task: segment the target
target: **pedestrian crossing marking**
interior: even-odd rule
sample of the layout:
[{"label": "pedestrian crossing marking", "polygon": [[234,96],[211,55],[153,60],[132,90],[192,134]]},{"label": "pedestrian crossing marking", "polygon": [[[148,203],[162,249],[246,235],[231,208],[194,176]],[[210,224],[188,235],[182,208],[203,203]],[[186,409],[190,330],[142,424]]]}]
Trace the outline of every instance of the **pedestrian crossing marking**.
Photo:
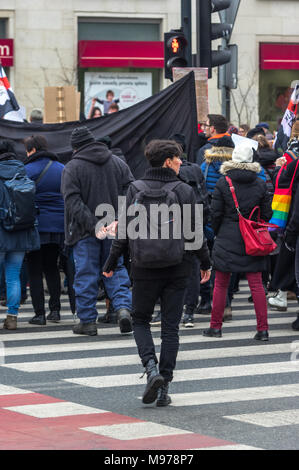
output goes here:
[{"label": "pedestrian crossing marking", "polygon": [[216,390],[212,390],[201,392],[171,394],[172,400],[172,406],[187,406],[228,403],[246,401],[251,401],[280,398],[293,397],[298,397],[298,383],[284,385],[284,384],[274,386],[276,385],[261,387],[249,387],[236,389]]},{"label": "pedestrian crossing marking", "polygon": [[62,401],[62,402],[46,404],[25,405],[8,407],[4,407],[4,409],[27,415],[38,418],[49,418],[82,414],[106,413],[107,411],[82,405],[75,403],[68,402]]},{"label": "pedestrian crossing marking", "polygon": [[154,437],[184,434],[193,434],[189,431],[180,429],[151,422],[139,422],[141,423],[119,424],[108,426],[99,426],[83,428],[80,429],[84,430],[116,439],[123,440],[127,440],[140,439]]},{"label": "pedestrian crossing marking", "polygon": [[[105,367],[109,367],[140,364],[140,357],[136,354],[124,355],[110,356],[107,364],[107,357],[93,357],[85,358],[67,359],[44,361],[25,362],[13,363],[6,363],[0,366],[26,372],[44,372],[83,369]],[[275,344],[263,343],[258,345],[234,347],[218,347],[214,349],[210,348],[206,349],[198,349],[187,351],[180,351],[178,355],[177,362],[186,361],[199,361],[204,359],[223,358],[249,356],[251,357],[265,354],[277,355],[283,353],[291,353],[291,343]],[[221,339],[213,338],[211,342],[216,341],[221,341]]]},{"label": "pedestrian crossing marking", "polygon": [[295,425],[299,425],[299,409],[293,409],[287,410],[276,411],[245,414],[238,415],[224,416],[224,418],[243,422],[263,427],[269,428],[282,426]]},{"label": "pedestrian crossing marking", "polygon": [[[299,362],[294,362],[289,361],[285,362],[264,363],[241,365],[203,368],[187,369],[178,369],[174,371],[174,375],[173,382],[180,382],[226,378],[253,376],[298,372],[299,374]],[[119,387],[137,385],[141,385],[140,374],[120,374],[118,375],[81,377],[62,379],[67,382],[94,388],[102,388]]]}]

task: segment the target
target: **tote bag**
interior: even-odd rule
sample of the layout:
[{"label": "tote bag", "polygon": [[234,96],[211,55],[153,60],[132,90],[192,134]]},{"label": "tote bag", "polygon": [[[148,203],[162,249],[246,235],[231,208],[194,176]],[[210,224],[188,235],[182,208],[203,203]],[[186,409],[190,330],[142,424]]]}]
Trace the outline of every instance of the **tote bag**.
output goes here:
[{"label": "tote bag", "polygon": [[[269,227],[274,227],[272,223],[267,223],[260,219],[260,210],[259,206],[255,206],[248,219],[244,218],[241,213],[235,192],[235,189],[230,178],[226,176],[226,179],[229,185],[239,218],[239,227],[245,246],[246,254],[252,256],[267,256],[276,249],[277,245],[272,239],[269,232]],[[258,221],[251,220],[256,210],[258,210]]]},{"label": "tote bag", "polygon": [[277,230],[282,231],[286,228],[289,212],[291,204],[292,194],[292,189],[294,180],[299,162],[298,160],[289,188],[278,188],[279,180],[283,167],[279,171],[276,180],[275,189],[273,198],[272,203],[272,207],[273,213],[270,222],[278,226]]}]

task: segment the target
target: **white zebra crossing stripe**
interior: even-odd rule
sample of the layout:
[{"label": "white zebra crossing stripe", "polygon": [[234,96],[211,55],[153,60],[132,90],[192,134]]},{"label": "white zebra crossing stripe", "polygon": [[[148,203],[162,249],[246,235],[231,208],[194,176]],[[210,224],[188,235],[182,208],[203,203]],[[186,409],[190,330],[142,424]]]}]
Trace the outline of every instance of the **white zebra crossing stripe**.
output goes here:
[{"label": "white zebra crossing stripe", "polygon": [[[36,354],[57,353],[80,351],[85,351],[127,348],[136,348],[136,344],[133,337],[129,340],[103,341],[94,341],[83,343],[74,342],[70,344],[55,344],[32,346],[34,345],[27,346],[13,347],[5,348],[4,353],[6,357],[12,356]],[[200,333],[196,335],[180,336],[180,344],[203,343],[210,342],[211,338],[203,336]],[[252,334],[248,332],[241,332],[239,333],[229,333],[225,334],[224,339],[229,340],[235,340],[252,339]],[[294,332],[287,330],[273,330],[271,333],[271,338],[280,337],[292,337]],[[154,338],[154,345],[159,345],[162,341],[158,338]]]},{"label": "white zebra crossing stripe", "polygon": [[223,417],[229,419],[239,421],[251,424],[268,428],[283,426],[294,425],[299,425],[299,409],[292,409],[290,410],[275,411],[269,412],[265,412],[237,415],[225,416]]},{"label": "white zebra crossing stripe", "polygon": [[[3,334],[0,329],[0,339],[6,343],[13,341],[18,341],[48,339],[71,338],[75,341],[83,336],[78,335],[74,335],[72,329],[64,330],[49,331],[46,326],[52,326],[54,325],[49,323],[43,327],[43,331],[34,331],[35,327],[29,332],[23,332],[23,324],[19,324],[19,331],[15,333],[3,331]],[[254,334],[256,327],[256,322],[254,318],[249,320],[248,319],[236,320],[223,324],[223,339],[241,339],[248,338]],[[298,335],[299,340],[299,334],[290,329],[289,325],[294,321],[295,317],[293,316],[287,316],[282,318],[273,318],[269,319],[270,335],[276,335],[275,330],[271,330],[271,325],[288,325],[285,330],[285,335]],[[99,323],[98,330],[98,336],[106,336],[120,334],[118,326],[102,328]],[[195,323],[191,331],[193,332],[198,331],[201,333],[203,329],[209,327],[209,320],[203,321],[203,316],[195,317],[200,321]],[[237,328],[245,326],[253,326],[252,333],[248,332],[236,332],[232,333],[228,332],[228,328]],[[155,333],[160,331],[160,327],[152,327],[152,332]],[[186,330],[182,325],[180,331],[181,338]],[[201,342],[210,341],[212,340],[209,338],[201,337]],[[125,338],[132,336],[132,333],[121,336]],[[113,348],[113,342],[110,341],[110,348]],[[59,327],[64,327],[65,325],[60,322]],[[243,337],[242,335],[248,335]]]},{"label": "white zebra crossing stripe", "polygon": [[[299,372],[299,362],[294,362],[288,361],[286,362],[264,363],[230,366],[214,367],[193,369],[175,370],[173,382],[181,382],[212,379],[241,377],[263,375],[286,373],[295,372]],[[64,381],[94,388],[105,388],[138,385],[142,384],[140,374],[126,374],[103,376],[95,376],[80,378],[70,378],[64,379]]]},{"label": "white zebra crossing stripe", "polygon": [[47,403],[31,405],[23,405],[19,406],[5,407],[4,409],[31,416],[38,418],[51,418],[65,416],[70,416],[84,414],[107,413],[107,411],[75,403],[62,401],[64,402],[52,403]]},{"label": "white zebra crossing stripe", "polygon": [[102,435],[112,438],[122,440],[130,440],[147,438],[165,436],[169,435],[192,434],[192,432],[180,429],[151,422],[135,422],[137,423],[122,424],[118,424],[106,426],[96,426],[81,428],[83,430]]},{"label": "white zebra crossing stripe", "polygon": [[[108,362],[106,357],[95,357],[45,361],[24,362],[5,364],[1,366],[25,372],[42,372],[51,371],[84,369],[102,367],[108,367],[130,365],[137,365],[141,363],[138,354],[128,355],[110,356]],[[284,353],[292,353],[291,343],[281,344],[276,344],[262,343],[256,346],[248,346],[207,349],[199,349],[187,351],[180,351],[178,355],[177,361],[195,360],[198,361],[206,359],[251,356],[269,354],[274,355]],[[213,341],[222,341],[217,338]]]},{"label": "white zebra crossing stripe", "polygon": [[227,403],[247,401],[253,401],[267,399],[293,397],[298,397],[298,384],[289,384],[287,385],[283,385],[260,387],[254,387],[234,389],[224,390],[211,390],[202,392],[171,394],[172,402],[172,406],[188,406]]},{"label": "white zebra crossing stripe", "polygon": [[26,391],[26,390],[10,386],[0,384],[0,396],[7,395],[18,394],[31,393],[30,391]]}]

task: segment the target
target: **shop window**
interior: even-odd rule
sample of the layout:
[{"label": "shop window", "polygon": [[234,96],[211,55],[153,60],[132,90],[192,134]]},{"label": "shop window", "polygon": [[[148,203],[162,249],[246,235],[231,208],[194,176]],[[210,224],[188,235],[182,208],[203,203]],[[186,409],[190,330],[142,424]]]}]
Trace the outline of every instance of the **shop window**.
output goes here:
[{"label": "shop window", "polygon": [[78,40],[83,40],[130,41],[160,41],[160,22],[117,22],[104,22],[97,20],[99,19],[94,20],[82,18],[79,18],[78,27]]}]

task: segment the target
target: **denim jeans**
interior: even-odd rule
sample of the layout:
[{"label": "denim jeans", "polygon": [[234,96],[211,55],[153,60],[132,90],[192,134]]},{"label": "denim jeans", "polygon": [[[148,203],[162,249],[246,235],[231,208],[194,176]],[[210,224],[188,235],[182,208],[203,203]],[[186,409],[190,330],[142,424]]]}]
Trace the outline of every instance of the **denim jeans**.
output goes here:
[{"label": "denim jeans", "polygon": [[23,252],[6,252],[8,253],[0,252],[0,270],[4,265],[6,283],[7,301],[7,313],[13,315],[17,315],[20,303],[21,295],[21,290],[20,273],[25,253]]},{"label": "denim jeans", "polygon": [[93,237],[88,237],[77,242],[73,248],[73,252],[75,267],[75,272],[74,287],[76,299],[76,308],[78,317],[82,323],[86,323],[95,321],[97,317],[97,311],[96,306],[99,289],[99,282],[101,278],[104,283],[106,293],[112,304],[114,311],[125,308],[131,311],[132,307],[132,297],[130,289],[130,280],[122,258],[119,259],[118,264],[113,276],[109,278],[102,277],[102,268],[109,254],[112,240],[107,239],[103,240],[99,240]]}]

